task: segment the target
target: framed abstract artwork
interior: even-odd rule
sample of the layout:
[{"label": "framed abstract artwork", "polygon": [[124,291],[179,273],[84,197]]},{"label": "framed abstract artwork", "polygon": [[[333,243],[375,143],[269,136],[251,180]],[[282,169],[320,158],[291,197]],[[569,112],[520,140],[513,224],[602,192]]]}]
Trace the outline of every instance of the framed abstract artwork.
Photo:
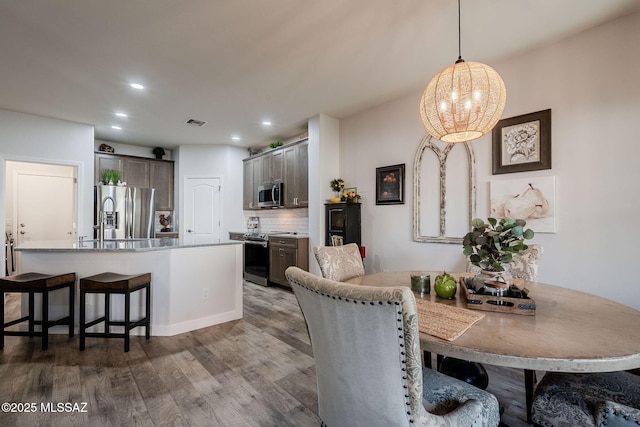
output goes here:
[{"label": "framed abstract artwork", "polygon": [[547,169],[551,169],[551,109],[545,110],[505,119],[500,120],[492,131],[493,155],[493,174],[499,174]]},{"label": "framed abstract artwork", "polygon": [[390,166],[376,168],[376,205],[404,204],[404,190],[405,168],[405,164],[399,164]]}]

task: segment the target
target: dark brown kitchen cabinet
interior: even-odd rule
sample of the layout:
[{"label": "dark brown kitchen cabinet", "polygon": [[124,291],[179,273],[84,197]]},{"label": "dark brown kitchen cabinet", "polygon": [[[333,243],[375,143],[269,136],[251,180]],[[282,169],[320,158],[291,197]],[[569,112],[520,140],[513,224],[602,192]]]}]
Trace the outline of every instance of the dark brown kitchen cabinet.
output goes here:
[{"label": "dark brown kitchen cabinet", "polygon": [[290,287],[285,276],[285,270],[290,266],[296,266],[308,272],[308,238],[284,237],[269,237],[269,281],[275,284]]},{"label": "dark brown kitchen cabinet", "polygon": [[266,184],[283,182],[283,149],[275,150],[267,154],[262,157],[262,184]]},{"label": "dark brown kitchen cabinet", "polygon": [[155,188],[155,210],[160,211],[170,211],[174,209],[174,162],[169,160],[156,160],[148,158],[105,153],[95,153],[95,183],[101,182],[101,175],[103,170],[110,169],[118,171],[121,176],[120,180],[127,183],[127,185],[148,188]]},{"label": "dark brown kitchen cabinet", "polygon": [[274,183],[283,183],[283,207],[288,208],[308,207],[308,141],[304,139],[284,146],[243,160],[243,210],[258,209],[257,193],[259,185]]},{"label": "dark brown kitchen cabinet", "polygon": [[305,141],[283,149],[284,153],[284,206],[291,208],[304,207],[308,206],[308,143]]},{"label": "dark brown kitchen cabinet", "polygon": [[101,154],[95,153],[95,168],[94,172],[96,185],[102,180],[102,171],[107,170],[114,170],[120,173],[121,181],[124,173],[124,158],[121,156],[117,156],[109,154]]},{"label": "dark brown kitchen cabinet", "polygon": [[174,162],[149,160],[149,175],[150,187],[156,189],[155,200],[155,207],[156,211],[172,211],[174,208]]},{"label": "dark brown kitchen cabinet", "polygon": [[124,158],[124,170],[123,174],[124,180],[129,186],[134,186],[148,188],[155,188],[150,186],[149,160],[140,158]]},{"label": "dark brown kitchen cabinet", "polygon": [[253,158],[245,159],[243,162],[243,209],[247,210],[254,209],[258,209],[258,202],[257,189],[262,183],[262,157],[255,157]]}]

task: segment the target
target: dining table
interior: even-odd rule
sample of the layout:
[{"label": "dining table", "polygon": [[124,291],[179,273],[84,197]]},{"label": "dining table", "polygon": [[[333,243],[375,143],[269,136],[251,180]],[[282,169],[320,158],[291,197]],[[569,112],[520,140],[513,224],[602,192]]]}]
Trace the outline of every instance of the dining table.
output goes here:
[{"label": "dining table", "polygon": [[[421,327],[420,337],[421,349],[428,353],[491,365],[524,369],[527,421],[531,423],[531,407],[536,379],[536,371],[553,372],[610,372],[640,368],[640,311],[621,303],[588,293],[564,287],[519,279],[518,287],[528,291],[528,297],[535,302],[535,315],[530,315],[480,310],[469,310],[485,315],[452,341],[425,333]],[[377,287],[400,286],[411,287],[411,275],[430,275],[431,291],[423,294],[413,292],[417,303],[424,300],[468,310],[467,300],[458,283],[458,290],[452,299],[439,298],[434,291],[435,278],[442,271],[393,271],[365,275],[349,279],[347,283]],[[469,273],[449,273],[457,279]]]}]

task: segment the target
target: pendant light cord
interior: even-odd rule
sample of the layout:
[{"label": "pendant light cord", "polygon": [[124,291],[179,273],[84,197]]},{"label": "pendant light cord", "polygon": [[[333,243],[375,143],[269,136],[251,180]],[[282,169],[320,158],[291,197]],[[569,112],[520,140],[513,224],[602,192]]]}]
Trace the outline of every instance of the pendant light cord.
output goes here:
[{"label": "pendant light cord", "polygon": [[459,57],[456,63],[464,62],[464,61],[461,56],[461,23],[460,0],[458,0],[458,37]]}]

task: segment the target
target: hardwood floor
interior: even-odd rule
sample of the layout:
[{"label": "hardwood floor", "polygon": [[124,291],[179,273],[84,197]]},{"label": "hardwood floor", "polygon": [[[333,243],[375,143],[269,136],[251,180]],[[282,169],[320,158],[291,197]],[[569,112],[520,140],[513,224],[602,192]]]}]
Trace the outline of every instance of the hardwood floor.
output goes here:
[{"label": "hardwood floor", "polygon": [[[0,353],[0,403],[28,404],[35,412],[13,412],[0,412],[0,426],[166,426],[318,426],[315,368],[306,327],[295,298],[291,292],[277,288],[266,288],[246,283],[244,289],[244,319],[171,337],[132,337],[130,353],[123,353],[123,340],[88,338],[85,352],[78,351],[78,338],[51,334],[48,351],[41,351],[39,338],[5,337],[5,348]],[[490,376],[489,391],[495,394],[505,409],[503,421],[511,427],[526,426],[524,406],[524,379],[521,371],[487,366]],[[8,298],[7,313],[19,311],[18,296],[14,294]]]}]

